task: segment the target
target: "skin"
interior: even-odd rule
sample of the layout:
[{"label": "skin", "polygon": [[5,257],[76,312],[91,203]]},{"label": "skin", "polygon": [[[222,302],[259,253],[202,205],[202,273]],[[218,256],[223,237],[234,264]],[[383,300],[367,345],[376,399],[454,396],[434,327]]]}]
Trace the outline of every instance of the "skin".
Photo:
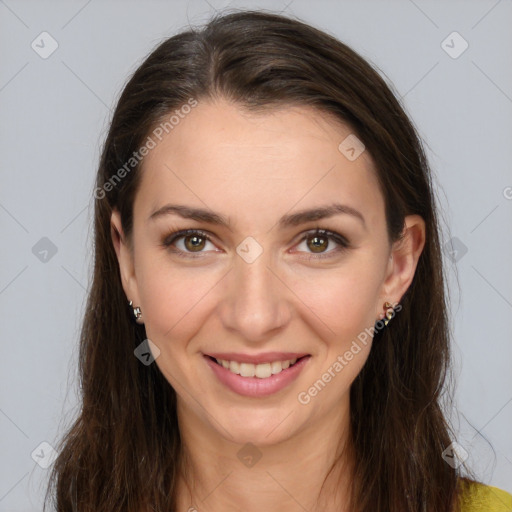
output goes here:
[{"label": "skin", "polygon": [[[349,387],[362,368],[371,348],[372,338],[308,404],[298,403],[298,394],[309,389],[366,328],[371,328],[384,314],[383,302],[399,303],[412,280],[425,240],[425,225],[421,216],[407,216],[403,242],[391,245],[386,234],[384,200],[378,186],[370,155],[365,151],[354,161],[349,161],[337,148],[351,129],[309,106],[280,108],[257,115],[223,99],[200,102],[144,159],[142,181],[134,202],[133,250],[124,236],[118,211],[112,213],[112,236],[126,297],[140,307],[148,338],[161,350],[155,362],[177,393],[179,421],[184,453],[183,474],[178,487],[178,510],[185,511],[193,506],[199,511],[278,511],[346,510],[353,459],[349,439]],[[237,395],[220,383],[206,363],[202,354],[218,351],[253,353],[271,351],[304,352],[312,356],[298,378],[286,388],[264,399]],[[280,230],[276,222],[283,215],[336,202],[351,206],[361,212],[366,224],[345,213]],[[211,233],[212,241],[202,242],[199,258],[179,257],[161,242],[173,231],[194,228]],[[150,213],[167,203],[206,208],[229,218],[230,228],[169,214],[149,221]],[[350,247],[338,253],[336,241],[321,242],[319,253],[306,234],[318,227],[334,231],[348,239]],[[249,235],[263,247],[263,253],[250,264],[237,254],[236,247]],[[261,458],[253,467],[246,467],[236,453],[250,441]],[[320,497],[320,489],[339,447],[347,447]],[[174,242],[175,249],[194,255],[194,245],[182,238]]]}]

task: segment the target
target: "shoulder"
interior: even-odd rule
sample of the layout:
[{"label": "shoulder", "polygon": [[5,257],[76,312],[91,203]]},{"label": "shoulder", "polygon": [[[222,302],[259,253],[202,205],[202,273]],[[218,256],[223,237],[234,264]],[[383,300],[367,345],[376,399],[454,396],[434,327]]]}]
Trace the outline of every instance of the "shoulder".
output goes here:
[{"label": "shoulder", "polygon": [[472,482],[465,487],[461,497],[461,512],[512,512],[512,495],[506,491],[495,487],[476,482]]}]

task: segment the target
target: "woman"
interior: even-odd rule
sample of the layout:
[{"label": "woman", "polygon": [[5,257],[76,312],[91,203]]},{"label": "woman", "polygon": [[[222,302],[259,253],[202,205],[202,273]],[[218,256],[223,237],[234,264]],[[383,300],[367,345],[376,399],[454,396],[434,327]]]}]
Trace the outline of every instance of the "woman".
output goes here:
[{"label": "woman", "polygon": [[441,394],[449,361],[449,338],[438,222],[429,168],[416,131],[387,85],[365,60],[336,39],[303,23],[277,15],[246,11],[215,17],[202,31],[190,30],[162,42],[134,73],[119,99],[101,157],[95,192],[95,267],[81,339],[80,370],[83,398],[81,414],[63,441],[49,487],[58,511],[147,511],[316,510],[349,512],[511,510],[512,495],[462,475],[464,454],[454,443],[442,409]]}]

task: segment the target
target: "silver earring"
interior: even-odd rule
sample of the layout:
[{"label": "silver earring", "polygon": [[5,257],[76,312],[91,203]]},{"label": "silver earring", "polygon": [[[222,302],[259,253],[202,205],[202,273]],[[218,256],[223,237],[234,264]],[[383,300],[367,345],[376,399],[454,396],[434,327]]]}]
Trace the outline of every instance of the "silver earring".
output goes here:
[{"label": "silver earring", "polygon": [[142,315],[140,307],[133,307],[133,303],[130,299],[129,304],[129,306],[132,307],[133,313],[136,321],[137,320],[142,316],[140,315]]}]

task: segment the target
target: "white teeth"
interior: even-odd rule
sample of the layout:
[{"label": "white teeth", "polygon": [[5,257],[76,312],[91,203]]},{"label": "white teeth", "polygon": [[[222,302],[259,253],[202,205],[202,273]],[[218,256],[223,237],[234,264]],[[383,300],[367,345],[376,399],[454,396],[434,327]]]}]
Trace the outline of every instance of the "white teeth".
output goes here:
[{"label": "white teeth", "polygon": [[256,365],[247,363],[241,363],[239,368],[239,372],[241,376],[246,377],[254,377],[256,372]]},{"label": "white teeth", "polygon": [[288,368],[296,362],[297,358],[283,361],[274,361],[270,363],[255,364],[247,363],[239,363],[235,361],[231,361],[216,359],[217,363],[233,373],[238,374],[244,377],[248,377],[267,378],[274,374],[278,374],[283,370]]},{"label": "white teeth", "polygon": [[276,361],[271,363],[271,370],[272,374],[274,374],[279,373],[282,369],[282,365],[280,361]]},{"label": "white teeth", "polygon": [[264,364],[260,364],[255,366],[255,376],[259,378],[267,378],[271,376],[272,375],[270,363],[266,363]]}]

